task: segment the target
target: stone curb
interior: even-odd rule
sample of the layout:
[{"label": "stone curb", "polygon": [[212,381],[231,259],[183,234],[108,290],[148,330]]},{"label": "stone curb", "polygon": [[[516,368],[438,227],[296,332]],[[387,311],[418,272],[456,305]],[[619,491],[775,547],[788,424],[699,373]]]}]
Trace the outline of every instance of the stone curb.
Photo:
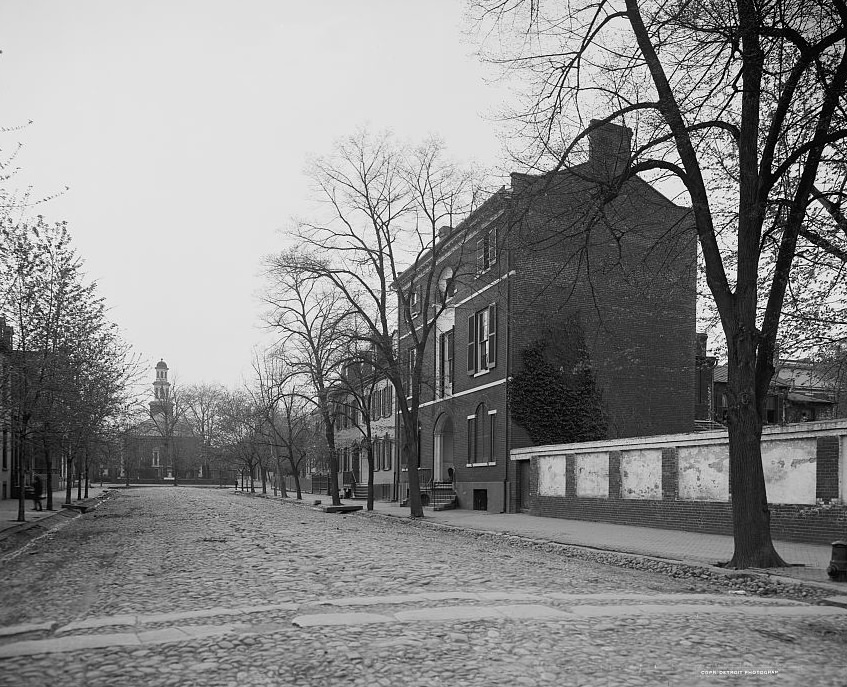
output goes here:
[{"label": "stone curb", "polygon": [[[680,566],[693,570],[700,570],[729,579],[755,579],[790,586],[844,594],[845,588],[832,583],[804,580],[778,575],[759,569],[732,570],[696,561],[675,559],[578,544],[574,544],[512,533],[478,529],[431,521],[423,518],[402,517],[373,510],[360,512],[367,517],[377,517],[401,523],[408,526],[420,526],[476,536],[484,536],[539,548],[554,548],[566,553],[570,549],[590,555],[613,555],[630,561],[649,561],[661,564]],[[629,567],[612,561],[600,561],[601,563],[615,565],[619,567]]]}]

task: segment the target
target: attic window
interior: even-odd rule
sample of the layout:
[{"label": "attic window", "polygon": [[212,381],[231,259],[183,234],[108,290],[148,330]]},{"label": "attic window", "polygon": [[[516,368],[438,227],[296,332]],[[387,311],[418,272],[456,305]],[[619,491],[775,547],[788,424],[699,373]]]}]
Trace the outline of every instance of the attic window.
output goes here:
[{"label": "attic window", "polygon": [[455,295],[456,287],[455,289],[454,273],[452,267],[446,267],[441,273],[438,284],[439,291],[445,301],[450,299]]},{"label": "attic window", "polygon": [[496,228],[491,228],[483,234],[477,239],[477,272],[481,274],[489,269],[496,263],[497,253],[497,249]]},{"label": "attic window", "polygon": [[419,314],[420,310],[420,303],[419,294],[417,289],[412,289],[409,294],[409,308],[410,312],[413,317]]}]

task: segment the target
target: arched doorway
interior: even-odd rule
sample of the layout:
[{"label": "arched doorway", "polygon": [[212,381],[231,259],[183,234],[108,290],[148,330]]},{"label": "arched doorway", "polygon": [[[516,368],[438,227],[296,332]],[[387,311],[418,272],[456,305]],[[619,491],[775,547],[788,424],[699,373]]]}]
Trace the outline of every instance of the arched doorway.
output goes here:
[{"label": "arched doorway", "polygon": [[453,443],[454,431],[452,417],[446,413],[442,413],[436,422],[433,432],[434,459],[433,464],[433,479],[437,481],[450,481],[453,469]]}]

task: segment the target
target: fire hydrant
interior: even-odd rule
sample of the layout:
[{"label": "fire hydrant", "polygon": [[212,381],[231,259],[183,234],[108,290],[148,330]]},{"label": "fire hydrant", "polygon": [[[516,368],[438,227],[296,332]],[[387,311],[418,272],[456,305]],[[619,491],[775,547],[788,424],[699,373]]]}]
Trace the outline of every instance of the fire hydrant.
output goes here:
[{"label": "fire hydrant", "polygon": [[835,581],[847,581],[847,541],[841,540],[832,543],[832,558],[826,572],[830,578]]}]

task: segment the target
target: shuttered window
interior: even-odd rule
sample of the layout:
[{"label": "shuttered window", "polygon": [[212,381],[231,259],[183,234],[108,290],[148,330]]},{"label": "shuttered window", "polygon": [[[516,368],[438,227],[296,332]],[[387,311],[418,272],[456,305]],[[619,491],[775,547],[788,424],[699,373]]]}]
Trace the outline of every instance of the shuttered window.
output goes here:
[{"label": "shuttered window", "polygon": [[468,317],[467,370],[471,375],[494,368],[497,360],[497,309],[496,304],[492,304]]}]

